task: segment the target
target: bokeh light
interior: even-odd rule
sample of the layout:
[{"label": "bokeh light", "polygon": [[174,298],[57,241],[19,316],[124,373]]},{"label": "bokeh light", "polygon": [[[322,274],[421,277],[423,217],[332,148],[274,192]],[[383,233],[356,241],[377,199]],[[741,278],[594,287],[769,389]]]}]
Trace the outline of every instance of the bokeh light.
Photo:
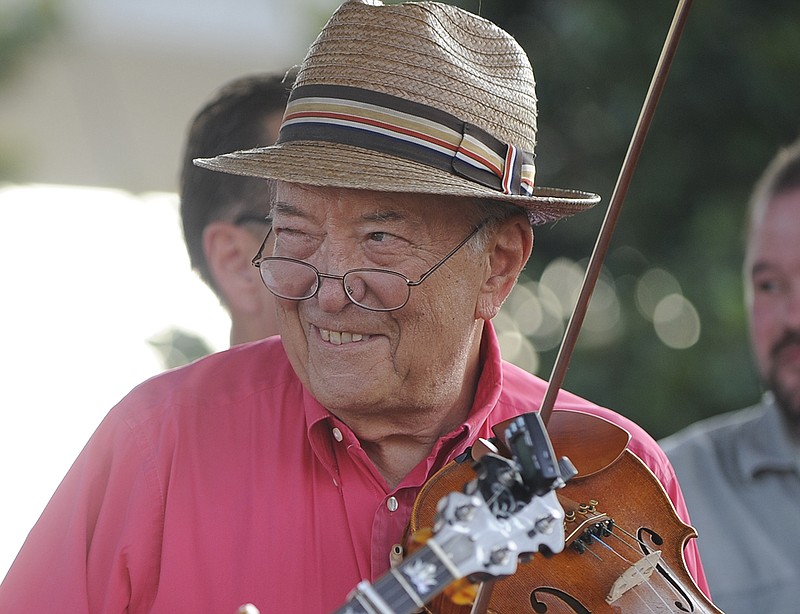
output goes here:
[{"label": "bokeh light", "polygon": [[583,324],[579,341],[585,344],[595,346],[602,346],[613,342],[619,335],[622,329],[621,312],[621,306],[617,292],[612,282],[600,276],[597,282]]},{"label": "bokeh light", "polygon": [[653,321],[655,309],[662,299],[670,295],[682,295],[682,289],[676,278],[669,272],[659,268],[652,268],[641,276],[637,284],[635,298],[637,307],[642,315],[649,321]]},{"label": "bokeh light", "polygon": [[566,258],[557,258],[546,267],[541,276],[540,281],[541,286],[548,288],[557,299],[561,310],[562,316],[568,319],[576,302],[584,275],[584,270],[575,262]]},{"label": "bokeh light", "polygon": [[687,349],[699,341],[701,327],[698,312],[689,300],[679,294],[671,294],[660,300],[654,311],[653,320],[655,331],[661,341],[670,348],[677,349]]},{"label": "bokeh light", "polygon": [[[584,280],[584,266],[566,258],[557,258],[545,268],[538,281],[531,280],[519,282],[494,321],[504,358],[534,373],[541,363],[541,354],[557,349],[561,344]],[[701,327],[699,315],[693,304],[683,295],[680,284],[672,274],[662,268],[648,268],[633,284],[637,309],[640,315],[653,325],[657,338],[666,346],[673,349],[687,349],[699,341]],[[610,272],[604,269],[597,281],[577,342],[579,346],[596,348],[609,346],[619,340],[626,328],[619,287]]]}]

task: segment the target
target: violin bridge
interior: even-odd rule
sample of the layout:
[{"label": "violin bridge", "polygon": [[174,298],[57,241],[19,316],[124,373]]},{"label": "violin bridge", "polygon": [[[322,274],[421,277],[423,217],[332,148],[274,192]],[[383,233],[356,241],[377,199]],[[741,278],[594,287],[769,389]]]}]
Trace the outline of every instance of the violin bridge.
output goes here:
[{"label": "violin bridge", "polygon": [[661,560],[661,551],[654,551],[642,558],[620,575],[612,586],[610,591],[606,598],[607,603],[612,604],[630,590],[647,581]]}]

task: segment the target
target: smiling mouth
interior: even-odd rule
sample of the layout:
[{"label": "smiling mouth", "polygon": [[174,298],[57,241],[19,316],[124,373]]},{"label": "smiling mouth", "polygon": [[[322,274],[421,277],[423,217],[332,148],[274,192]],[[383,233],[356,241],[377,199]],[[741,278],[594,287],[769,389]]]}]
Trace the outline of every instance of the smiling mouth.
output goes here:
[{"label": "smiling mouth", "polygon": [[369,339],[369,335],[364,335],[359,333],[336,331],[318,328],[321,337],[324,341],[329,342],[335,345],[349,344],[354,342],[365,341]]}]

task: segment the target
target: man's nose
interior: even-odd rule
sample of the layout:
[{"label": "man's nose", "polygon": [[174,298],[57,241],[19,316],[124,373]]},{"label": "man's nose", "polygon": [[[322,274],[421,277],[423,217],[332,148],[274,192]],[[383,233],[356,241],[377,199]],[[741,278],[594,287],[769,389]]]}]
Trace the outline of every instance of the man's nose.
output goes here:
[{"label": "man's nose", "polygon": [[319,274],[319,286],[317,294],[317,298],[320,308],[324,311],[330,313],[338,313],[351,302],[346,293],[344,287],[343,275],[354,266],[358,266],[353,261],[353,246],[345,240],[336,238],[329,235],[318,251],[318,260],[315,264],[319,271],[325,271]]},{"label": "man's nose", "polygon": [[320,274],[320,283],[317,295],[318,302],[321,309],[329,313],[338,313],[351,302],[344,289],[343,281],[340,277],[327,274]]}]

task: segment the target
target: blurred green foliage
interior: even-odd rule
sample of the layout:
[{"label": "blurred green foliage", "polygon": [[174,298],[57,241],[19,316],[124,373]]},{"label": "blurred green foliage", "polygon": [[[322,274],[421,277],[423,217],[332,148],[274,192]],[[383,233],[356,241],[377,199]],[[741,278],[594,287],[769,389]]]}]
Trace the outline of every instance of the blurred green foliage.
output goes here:
[{"label": "blurred green foliage", "polygon": [[0,82],[8,78],[20,64],[25,53],[41,41],[44,36],[58,21],[55,3],[51,0],[37,0],[33,2],[11,4],[0,6]]},{"label": "blurred green foliage", "polygon": [[[46,38],[47,34],[53,32],[60,22],[59,15],[55,0],[35,0],[0,5],[0,86],[10,81],[21,69],[25,61]],[[18,165],[14,148],[0,139],[0,181],[12,177]]]},{"label": "blurred green foliage", "polygon": [[[742,232],[743,218],[752,185],[777,149],[795,140],[799,130],[800,3],[793,0],[696,0],[622,211],[605,271],[615,281],[622,312],[621,334],[608,345],[589,347],[579,341],[564,387],[631,417],[659,438],[697,419],[753,403],[761,393],[751,360],[741,282]],[[537,231],[537,243],[527,273],[535,280],[550,261],[562,255],[584,263],[590,255],[677,2],[625,0],[463,0],[457,4],[490,19],[514,35],[528,53],[536,73],[539,102],[539,136],[537,148],[537,184],[598,191],[605,200],[592,211]],[[658,339],[651,323],[639,314],[634,301],[635,280],[651,266],[667,270],[679,280],[683,293],[697,309],[702,327],[699,341],[688,349],[671,349]],[[556,351],[542,353],[539,374],[548,379]]]}]

